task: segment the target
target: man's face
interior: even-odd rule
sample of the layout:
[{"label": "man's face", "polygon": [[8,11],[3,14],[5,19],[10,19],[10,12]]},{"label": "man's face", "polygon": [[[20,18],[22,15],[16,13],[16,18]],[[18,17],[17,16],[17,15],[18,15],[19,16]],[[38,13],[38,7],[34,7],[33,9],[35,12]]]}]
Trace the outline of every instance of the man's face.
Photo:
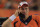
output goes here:
[{"label": "man's face", "polygon": [[23,15],[27,16],[29,12],[29,8],[27,7],[23,7],[18,10],[20,10],[20,14],[21,12]]},{"label": "man's face", "polygon": [[27,7],[23,7],[19,9],[22,14],[27,15],[29,12],[29,8]]}]

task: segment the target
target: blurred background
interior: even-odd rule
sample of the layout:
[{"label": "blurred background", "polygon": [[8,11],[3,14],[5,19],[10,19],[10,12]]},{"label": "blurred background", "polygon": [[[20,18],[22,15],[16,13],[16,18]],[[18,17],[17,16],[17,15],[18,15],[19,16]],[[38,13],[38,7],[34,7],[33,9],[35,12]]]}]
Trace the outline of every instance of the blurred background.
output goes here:
[{"label": "blurred background", "polygon": [[40,0],[0,0],[0,19],[3,19],[1,20],[0,21],[0,27],[1,27],[1,25],[3,21],[1,21],[5,19],[6,21],[6,18],[10,17],[11,15],[15,13],[16,9],[18,9],[18,6],[20,2],[25,1],[29,3],[29,8],[30,10],[29,15],[40,15]]},{"label": "blurred background", "polygon": [[30,15],[36,14],[40,15],[40,0],[0,0],[0,17],[10,17],[13,13],[14,15],[15,10],[19,8],[18,7],[19,3],[23,1],[27,1],[29,4],[30,13],[29,11]]}]

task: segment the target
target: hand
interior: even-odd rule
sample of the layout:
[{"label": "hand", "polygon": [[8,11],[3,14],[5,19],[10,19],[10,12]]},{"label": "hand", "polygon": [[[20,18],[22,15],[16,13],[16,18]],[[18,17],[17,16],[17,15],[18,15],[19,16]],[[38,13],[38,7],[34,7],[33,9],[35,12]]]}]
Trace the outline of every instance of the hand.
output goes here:
[{"label": "hand", "polygon": [[14,15],[17,17],[18,15],[19,12],[20,14],[19,10],[20,9],[16,10]]}]

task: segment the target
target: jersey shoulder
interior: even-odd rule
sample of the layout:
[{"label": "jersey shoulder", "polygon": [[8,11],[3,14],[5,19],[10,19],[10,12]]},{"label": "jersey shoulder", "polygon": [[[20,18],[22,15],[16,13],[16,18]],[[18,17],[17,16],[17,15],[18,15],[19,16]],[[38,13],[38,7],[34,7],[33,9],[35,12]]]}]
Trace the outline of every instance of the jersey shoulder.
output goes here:
[{"label": "jersey shoulder", "polygon": [[35,20],[40,21],[40,15],[32,15],[32,18]]},{"label": "jersey shoulder", "polygon": [[40,15],[32,15],[32,18],[36,19],[34,18],[40,18]]}]

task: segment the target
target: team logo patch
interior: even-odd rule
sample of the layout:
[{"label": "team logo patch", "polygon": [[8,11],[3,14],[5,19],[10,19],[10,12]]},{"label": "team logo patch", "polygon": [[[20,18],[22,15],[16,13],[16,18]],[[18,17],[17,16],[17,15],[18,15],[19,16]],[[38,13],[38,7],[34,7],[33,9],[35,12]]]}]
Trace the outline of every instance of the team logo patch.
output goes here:
[{"label": "team logo patch", "polygon": [[27,22],[24,23],[27,25]]}]

